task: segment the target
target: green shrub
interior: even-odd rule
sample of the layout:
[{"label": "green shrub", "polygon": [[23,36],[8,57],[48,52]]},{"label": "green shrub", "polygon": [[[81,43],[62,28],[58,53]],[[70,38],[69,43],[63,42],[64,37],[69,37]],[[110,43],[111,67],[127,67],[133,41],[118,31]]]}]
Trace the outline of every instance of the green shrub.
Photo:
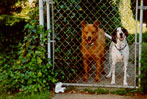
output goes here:
[{"label": "green shrub", "polygon": [[23,40],[24,34],[23,30],[25,25],[26,25],[26,20],[23,18],[19,18],[12,15],[4,15],[0,16],[0,24],[1,22],[0,27],[0,51],[2,55],[2,53],[5,54],[9,55],[14,53],[10,53],[15,51],[17,50],[17,46],[19,42],[20,43]]},{"label": "green shrub", "polygon": [[141,82],[141,88],[140,88],[143,94],[147,94],[147,85],[146,87],[147,81],[147,43],[143,43],[142,52],[141,66],[141,76],[140,74]]},{"label": "green shrub", "polygon": [[[1,66],[0,71],[1,69],[2,73],[0,73],[0,86],[1,92],[6,91],[4,92],[14,93],[12,92],[28,93],[41,92],[41,91],[50,89],[50,87],[54,85],[54,84],[57,80],[55,78],[56,76],[55,73],[54,74],[50,60],[50,59],[47,58],[47,52],[46,48],[47,42],[47,34],[51,31],[46,31],[45,32],[44,27],[38,25],[38,13],[35,13],[39,11],[38,10],[36,7],[36,9],[32,11],[30,16],[32,16],[30,21],[29,22],[25,27],[26,34],[25,34],[23,42],[18,45],[18,51],[16,56],[18,56],[18,58],[16,60],[15,58],[11,60],[11,64],[7,64],[5,61],[5,66]],[[9,56],[8,56],[3,60],[7,61],[7,57],[11,57]],[[40,34],[41,36],[41,41],[40,38]]]},{"label": "green shrub", "polygon": [[142,41],[147,43],[147,30],[144,34],[143,32]]}]

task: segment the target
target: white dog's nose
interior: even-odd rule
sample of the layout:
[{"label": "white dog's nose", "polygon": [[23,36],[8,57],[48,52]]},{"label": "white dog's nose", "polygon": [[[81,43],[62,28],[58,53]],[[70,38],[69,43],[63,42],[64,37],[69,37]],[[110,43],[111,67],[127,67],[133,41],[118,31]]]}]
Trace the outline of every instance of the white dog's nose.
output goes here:
[{"label": "white dog's nose", "polygon": [[123,33],[120,33],[121,38],[123,35]]}]

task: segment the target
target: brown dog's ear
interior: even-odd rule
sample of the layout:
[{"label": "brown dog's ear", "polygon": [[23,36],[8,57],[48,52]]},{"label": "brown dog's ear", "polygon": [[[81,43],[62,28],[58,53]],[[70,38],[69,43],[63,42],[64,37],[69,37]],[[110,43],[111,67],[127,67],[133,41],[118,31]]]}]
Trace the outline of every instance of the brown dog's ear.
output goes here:
[{"label": "brown dog's ear", "polygon": [[123,28],[122,29],[122,30],[125,34],[126,37],[128,37],[128,33],[127,29]]},{"label": "brown dog's ear", "polygon": [[112,41],[115,43],[117,43],[117,39],[116,41],[117,35],[117,30],[115,30],[112,35]]},{"label": "brown dog's ear", "polygon": [[84,28],[86,24],[85,20],[84,19],[81,23],[81,27]]},{"label": "brown dog's ear", "polygon": [[99,23],[98,22],[97,20],[96,20],[93,25],[94,27],[98,28]]}]

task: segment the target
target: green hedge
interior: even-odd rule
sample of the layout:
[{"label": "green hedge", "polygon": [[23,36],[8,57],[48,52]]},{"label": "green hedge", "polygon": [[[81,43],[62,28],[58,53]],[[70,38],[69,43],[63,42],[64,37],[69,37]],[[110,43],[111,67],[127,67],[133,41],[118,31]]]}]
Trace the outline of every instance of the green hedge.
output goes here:
[{"label": "green hedge", "polygon": [[[50,63],[50,59],[47,58],[47,51],[45,46],[47,45],[47,34],[51,31],[46,31],[45,32],[44,27],[38,25],[38,8],[36,8],[30,13],[31,21],[30,19],[28,25],[27,23],[24,29],[25,33],[24,40],[17,46],[18,50],[19,51],[15,52],[14,56],[12,59],[11,56],[4,56],[4,55],[0,57],[1,58],[0,65],[0,91],[3,92],[7,92],[12,93],[16,92],[23,93],[32,93],[36,92],[50,89],[51,85],[52,87],[56,81],[56,75],[52,69],[52,65]],[[40,41],[40,35],[42,35],[42,39]]]},{"label": "green hedge", "polygon": [[142,53],[141,66],[142,64],[141,69],[141,74],[140,76],[141,80],[141,90],[143,94],[147,94],[147,84],[146,86],[147,82],[147,42],[145,42],[144,44],[143,42],[143,46],[142,49],[143,47]]}]

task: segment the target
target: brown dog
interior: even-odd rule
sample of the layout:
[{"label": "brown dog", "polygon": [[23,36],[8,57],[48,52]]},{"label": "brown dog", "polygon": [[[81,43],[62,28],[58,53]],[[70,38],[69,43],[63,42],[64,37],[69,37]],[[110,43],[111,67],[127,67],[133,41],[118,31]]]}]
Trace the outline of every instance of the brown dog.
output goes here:
[{"label": "brown dog", "polygon": [[86,24],[85,20],[84,22],[83,20],[81,24],[82,28],[82,38],[81,51],[83,58],[83,62],[85,74],[84,75],[84,79],[83,79],[84,81],[88,79],[88,71],[89,69],[90,61],[95,61],[96,63],[96,77],[95,79],[98,83],[99,79],[100,72],[100,67],[101,65],[102,73],[103,74],[105,74],[104,68],[105,52],[106,43],[105,40],[106,38],[105,37],[104,30],[99,28],[98,27],[98,21],[95,21],[94,24]]}]

